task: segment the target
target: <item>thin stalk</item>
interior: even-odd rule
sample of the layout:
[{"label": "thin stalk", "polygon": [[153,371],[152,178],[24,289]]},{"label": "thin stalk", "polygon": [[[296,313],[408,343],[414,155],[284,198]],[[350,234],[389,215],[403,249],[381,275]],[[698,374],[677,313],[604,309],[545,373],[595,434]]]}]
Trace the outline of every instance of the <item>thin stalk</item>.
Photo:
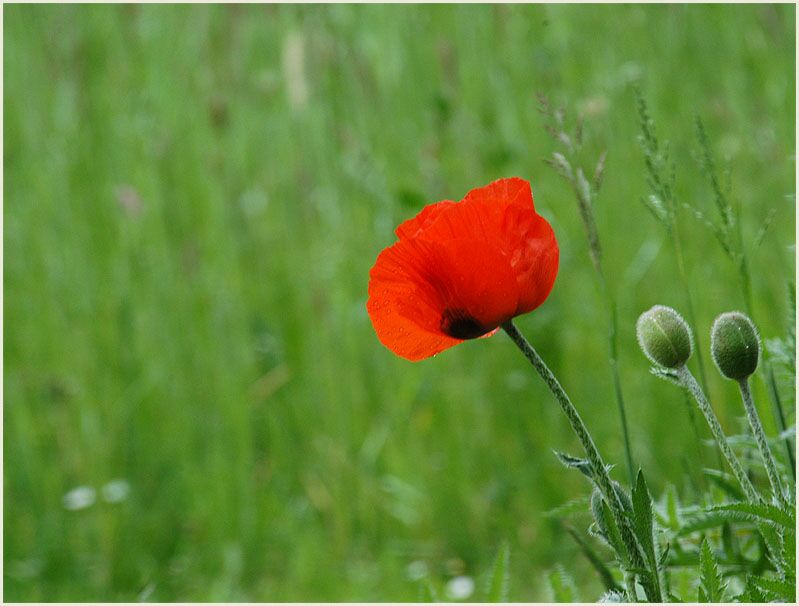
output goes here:
[{"label": "thin stalk", "polygon": [[[685,296],[687,307],[688,323],[690,327],[697,326],[696,316],[695,316],[693,300],[688,282],[677,216],[675,211],[674,214],[671,228],[669,231],[672,237],[672,242],[674,247],[678,272]],[[707,390],[707,385],[704,361],[702,352],[703,350],[697,333],[691,329],[696,346],[695,348],[698,366],[700,383],[703,389]]]},{"label": "thin stalk", "polygon": [[785,505],[790,505],[787,501],[773,455],[768,445],[763,427],[754,404],[749,384],[748,379],[739,380],[739,386],[742,398],[750,426],[754,435],[764,463],[771,488],[778,501]]},{"label": "thin stalk", "polygon": [[[777,420],[780,431],[784,432],[787,428],[784,411],[777,387],[772,367],[768,359],[764,359],[760,372],[763,379],[767,386],[769,398],[772,405],[773,413]],[[751,280],[746,255],[741,253],[738,265],[740,284],[746,312],[750,318],[754,319],[751,289]],[[795,481],[796,477],[795,459],[788,436],[783,439],[792,473]],[[737,232],[741,248],[743,251],[743,239],[741,231],[741,221],[737,220]]]},{"label": "thin stalk", "polygon": [[752,502],[758,502],[762,500],[755,490],[750,480],[744,471],[739,461],[728,444],[726,437],[714,412],[699,384],[685,365],[675,370],[680,383],[689,391],[696,401],[708,424],[717,444],[727,461],[748,500]]},{"label": "thin stalk", "polygon": [[[576,409],[560,383],[532,345],[521,334],[512,322],[508,321],[501,326],[536,370],[556,399],[567,418],[574,432],[580,441],[586,454],[594,480],[609,506],[616,520],[623,541],[628,552],[633,570],[646,570],[646,564],[639,550],[638,544],[629,522],[629,514],[625,512],[621,502],[615,490],[607,469],[590,434]],[[643,584],[649,600],[662,601],[658,585]]]},{"label": "thin stalk", "polygon": [[616,302],[607,284],[602,267],[602,251],[593,211],[593,202],[592,197],[597,193],[597,189],[592,190],[585,180],[582,170],[578,168],[576,176],[569,165],[568,179],[571,184],[576,197],[588,244],[589,255],[598,277],[603,297],[608,308],[609,322],[608,338],[609,346],[609,360],[613,382],[615,396],[619,412],[625,451],[625,458],[630,486],[635,484],[635,467],[633,459],[624,400],[618,366],[617,339],[618,327]]},{"label": "thin stalk", "polygon": [[618,328],[618,321],[617,306],[614,298],[608,288],[600,269],[599,278],[609,311],[609,330],[608,334],[609,348],[609,360],[612,374],[614,389],[620,417],[625,451],[625,457],[630,485],[632,487],[635,482],[635,468],[633,460],[624,400],[618,366],[618,346],[617,342]]},{"label": "thin stalk", "polygon": [[[698,335],[692,327],[697,325],[693,302],[686,273],[680,233],[676,214],[676,210],[672,207],[671,224],[668,229],[672,242],[674,248],[678,273],[686,301],[687,306],[688,324],[694,340],[699,373],[699,377],[702,389],[707,389],[707,385],[702,351],[703,351]],[[717,447],[716,452],[720,467],[722,463],[721,458],[721,454]],[[700,458],[701,456],[701,440],[697,431],[695,434],[700,448]],[[694,424],[693,416],[691,411],[690,416],[691,423]],[[690,405],[687,409],[691,410]]]},{"label": "thin stalk", "polygon": [[[767,383],[771,393],[771,397],[772,401],[775,405],[777,418],[781,432],[785,431],[787,426],[778,390],[777,389],[773,368],[767,359],[764,364],[767,368],[767,375],[768,379]],[[785,447],[790,469],[796,482],[796,466],[794,453],[788,437],[785,437],[784,442]]]}]

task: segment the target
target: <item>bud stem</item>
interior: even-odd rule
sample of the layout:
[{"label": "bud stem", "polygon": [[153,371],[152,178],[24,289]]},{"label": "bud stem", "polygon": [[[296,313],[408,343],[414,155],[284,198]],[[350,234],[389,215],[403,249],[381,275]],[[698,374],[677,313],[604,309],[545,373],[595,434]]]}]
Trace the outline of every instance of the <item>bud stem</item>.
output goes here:
[{"label": "bud stem", "polygon": [[769,481],[773,492],[780,503],[788,505],[780,478],[773,455],[768,445],[763,427],[755,407],[749,384],[748,379],[743,379],[738,382],[742,398],[750,426],[757,442],[760,453],[763,459]]},{"label": "bud stem", "polygon": [[[582,444],[591,468],[593,478],[616,519],[622,539],[627,550],[633,570],[646,570],[646,565],[641,554],[634,534],[630,526],[629,513],[625,513],[621,502],[613,487],[612,481],[593,440],[579,414],[562,386],[535,349],[509,320],[501,326],[522,352],[541,377],[560,405],[574,432]],[[642,582],[649,600],[662,601],[662,597],[652,583]]]},{"label": "bud stem", "polygon": [[762,501],[742,467],[739,461],[730,447],[718,420],[708,400],[694,377],[685,365],[674,370],[683,387],[687,389],[694,398],[704,416],[717,443],[740,485],[748,500],[752,502],[758,502]]}]

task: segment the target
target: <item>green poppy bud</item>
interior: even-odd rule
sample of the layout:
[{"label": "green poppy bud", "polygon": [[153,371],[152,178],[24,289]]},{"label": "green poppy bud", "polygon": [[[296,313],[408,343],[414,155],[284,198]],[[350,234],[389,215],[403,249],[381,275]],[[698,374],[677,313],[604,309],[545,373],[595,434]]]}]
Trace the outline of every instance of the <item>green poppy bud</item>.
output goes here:
[{"label": "green poppy bud", "polygon": [[637,321],[636,330],[639,343],[646,356],[654,363],[665,368],[678,368],[683,366],[692,355],[692,339],[690,330],[684,319],[673,308],[657,305],[642,314]]},{"label": "green poppy bud", "polygon": [[740,312],[728,312],[720,315],[716,318],[711,331],[711,350],[713,359],[721,374],[727,378],[737,380],[744,380],[754,373],[758,365],[760,350],[759,336],[756,328],[749,317]]}]

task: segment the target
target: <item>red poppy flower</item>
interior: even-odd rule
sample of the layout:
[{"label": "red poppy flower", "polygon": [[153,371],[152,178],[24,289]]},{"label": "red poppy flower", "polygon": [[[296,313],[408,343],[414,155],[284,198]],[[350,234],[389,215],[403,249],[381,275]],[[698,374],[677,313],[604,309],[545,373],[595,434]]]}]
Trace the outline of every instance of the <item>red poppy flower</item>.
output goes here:
[{"label": "red poppy flower", "polygon": [[402,223],[396,230],[399,241],[381,252],[370,272],[368,312],[378,337],[384,345],[403,358],[416,361],[432,356],[465,340],[493,334],[501,324],[542,304],[551,291],[558,269],[559,251],[552,227],[535,210],[530,184],[521,178],[508,178],[471,190],[460,203],[447,200],[426,206],[417,216]]}]

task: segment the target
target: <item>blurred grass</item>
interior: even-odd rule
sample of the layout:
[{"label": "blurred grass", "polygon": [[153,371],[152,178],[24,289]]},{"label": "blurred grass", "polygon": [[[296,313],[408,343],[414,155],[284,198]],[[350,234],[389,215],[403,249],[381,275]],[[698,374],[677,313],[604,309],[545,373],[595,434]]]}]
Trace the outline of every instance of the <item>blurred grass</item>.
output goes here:
[{"label": "blurred grass", "polygon": [[[764,338],[780,336],[785,328],[785,282],[794,275],[795,17],[793,6],[4,6],[4,422],[4,597],[9,600],[417,600],[422,595],[406,566],[424,560],[436,584],[456,574],[483,575],[504,539],[511,544],[511,599],[547,600],[546,573],[565,562],[589,601],[601,590],[573,543],[542,512],[589,491],[579,474],[562,471],[550,450],[580,451],[549,395],[504,336],[468,343],[415,366],[395,357],[377,342],[364,308],[369,268],[397,223],[433,200],[455,198],[502,175],[531,178],[538,209],[553,222],[562,250],[561,272],[549,302],[517,323],[559,374],[620,480],[624,453],[606,361],[604,310],[570,191],[542,161],[552,149],[534,98],[537,91],[587,116],[588,153],[610,150],[597,218],[609,276],[620,301],[620,362],[635,455],[656,494],[669,482],[684,490],[683,466],[699,470],[683,401],[674,388],[651,378],[633,337],[636,316],[654,303],[684,306],[663,232],[639,202],[646,187],[631,85],[639,84],[676,161],[678,198],[711,208],[711,189],[698,168],[693,116],[701,113],[719,157],[728,161],[750,241],[770,207],[778,210],[768,238],[752,258],[756,316]],[[683,216],[687,261],[702,335],[720,311],[743,307],[734,271],[704,227]],[[100,487],[118,477],[131,485],[127,500],[65,511],[61,497],[76,486]],[[731,432],[742,414],[732,387],[712,373],[711,395]],[[761,387],[760,404],[770,432],[775,426]]]}]

